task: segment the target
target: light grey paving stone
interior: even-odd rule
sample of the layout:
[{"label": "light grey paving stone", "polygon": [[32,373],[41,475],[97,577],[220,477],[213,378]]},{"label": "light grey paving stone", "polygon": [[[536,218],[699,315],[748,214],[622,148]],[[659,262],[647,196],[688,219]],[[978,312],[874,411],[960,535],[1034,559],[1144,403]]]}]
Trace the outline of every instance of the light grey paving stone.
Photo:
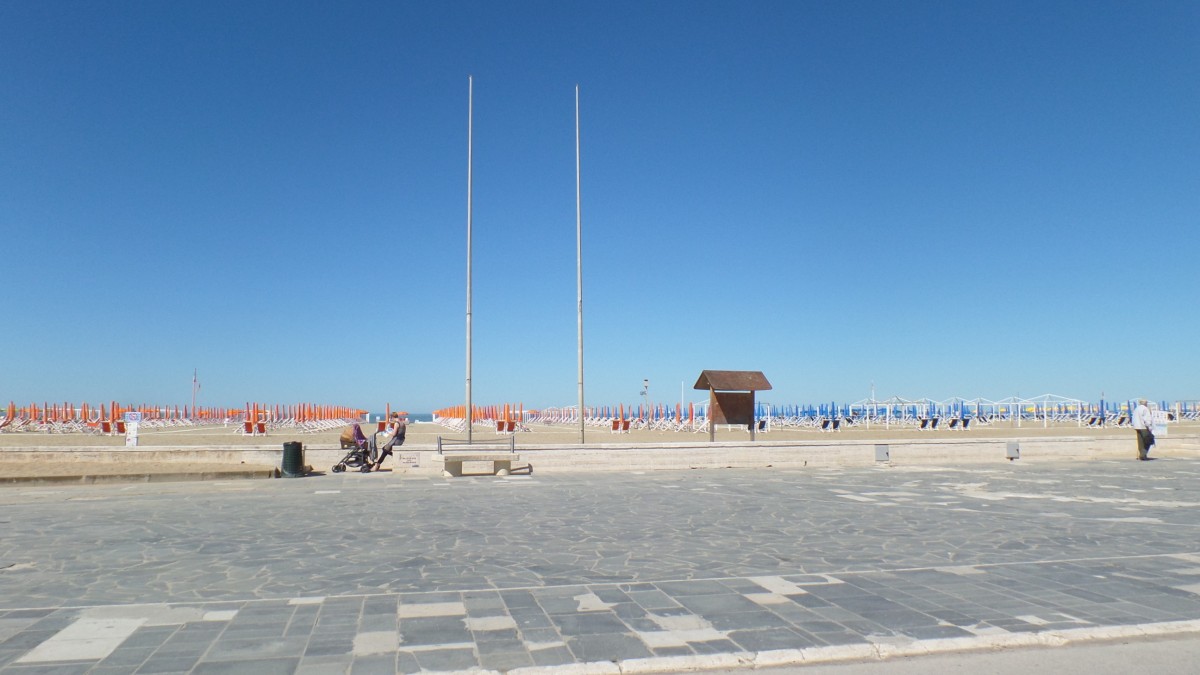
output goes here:
[{"label": "light grey paving stone", "polygon": [[10,672],[16,675],[82,675],[89,672],[94,664],[90,662],[77,662],[73,663],[38,664],[34,665],[20,665],[5,669],[6,673]]},{"label": "light grey paving stone", "polygon": [[530,655],[523,651],[481,652],[479,657],[480,665],[484,669],[504,671],[523,667],[527,667],[535,665]]},{"label": "light grey paving stone", "polygon": [[689,647],[697,654],[726,654],[741,651],[741,647],[731,640],[724,639],[722,640],[717,640],[689,643]]}]

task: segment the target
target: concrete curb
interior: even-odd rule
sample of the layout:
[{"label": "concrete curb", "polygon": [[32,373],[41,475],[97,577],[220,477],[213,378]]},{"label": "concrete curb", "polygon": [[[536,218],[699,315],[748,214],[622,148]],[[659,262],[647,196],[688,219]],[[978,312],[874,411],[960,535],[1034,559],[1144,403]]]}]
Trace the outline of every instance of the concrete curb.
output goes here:
[{"label": "concrete curb", "polygon": [[123,483],[147,483],[247,479],[263,479],[279,477],[279,471],[275,469],[259,469],[255,470],[184,472],[173,472],[102,474],[56,475],[50,476],[22,476],[0,477],[0,486],[77,485],[89,485]]}]

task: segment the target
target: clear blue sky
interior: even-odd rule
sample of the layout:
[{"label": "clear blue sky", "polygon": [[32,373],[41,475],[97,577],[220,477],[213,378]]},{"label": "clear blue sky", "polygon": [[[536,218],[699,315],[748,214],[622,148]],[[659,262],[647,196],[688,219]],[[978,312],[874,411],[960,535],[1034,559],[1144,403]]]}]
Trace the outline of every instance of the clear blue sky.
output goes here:
[{"label": "clear blue sky", "polygon": [[204,404],[316,402],[423,411],[464,401],[467,77],[474,75],[474,401],[550,406],[576,403],[574,86],[581,85],[586,379],[588,404],[636,403],[645,377],[654,400],[702,399],[690,389],[701,369],[762,369],[776,388],[759,400],[794,404],[881,397],[1034,396],[1200,398],[1197,295],[1200,282],[1200,3],[1190,1],[684,2],[56,2],[0,1],[0,171],[1,399],[187,403],[195,367]]}]

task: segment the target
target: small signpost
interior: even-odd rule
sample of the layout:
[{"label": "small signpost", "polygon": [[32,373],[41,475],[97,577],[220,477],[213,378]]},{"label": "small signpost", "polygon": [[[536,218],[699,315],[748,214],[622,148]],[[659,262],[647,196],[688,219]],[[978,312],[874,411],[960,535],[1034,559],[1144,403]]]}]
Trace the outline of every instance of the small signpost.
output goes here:
[{"label": "small signpost", "polygon": [[138,430],[142,415],[140,412],[129,411],[124,413],[124,418],[126,431],[125,442],[126,447],[136,447],[138,444]]},{"label": "small signpost", "polygon": [[1152,410],[1152,432],[1155,437],[1166,437],[1168,433],[1168,428],[1169,414],[1167,410]]}]

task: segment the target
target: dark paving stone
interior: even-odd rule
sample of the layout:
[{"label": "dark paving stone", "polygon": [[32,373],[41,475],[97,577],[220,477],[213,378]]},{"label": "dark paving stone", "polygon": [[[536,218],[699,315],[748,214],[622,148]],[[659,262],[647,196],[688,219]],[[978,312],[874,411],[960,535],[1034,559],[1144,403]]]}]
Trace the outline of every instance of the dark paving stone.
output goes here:
[{"label": "dark paving stone", "polygon": [[761,610],[732,614],[721,614],[706,616],[712,626],[718,630],[727,632],[737,630],[772,628],[787,628],[787,622],[780,617],[768,611]]},{"label": "dark paving stone", "polygon": [[[415,673],[424,670],[412,652],[397,652],[396,659],[396,673]],[[476,666],[474,664],[461,668],[430,668],[427,670],[451,670],[468,669]],[[330,672],[343,672],[334,670]]]},{"label": "dark paving stone", "polygon": [[123,667],[132,670],[151,657],[155,651],[155,647],[141,647],[131,648],[121,645],[99,663],[104,666]]},{"label": "dark paving stone", "polygon": [[359,656],[354,658],[350,670],[350,675],[394,675],[397,671],[396,662],[397,660],[395,655],[372,655],[368,656]]},{"label": "dark paving stone", "polygon": [[139,667],[137,672],[149,675],[167,673],[191,672],[198,664],[200,658],[192,657],[182,657],[167,656],[163,657],[153,656]]},{"label": "dark paving stone", "polygon": [[742,612],[756,612],[762,610],[762,606],[739,594],[728,593],[712,595],[686,596],[678,598],[679,602],[690,611],[698,615],[709,616],[720,614],[730,614]]},{"label": "dark paving stone", "polygon": [[782,649],[798,649],[813,646],[817,644],[812,640],[803,636],[792,630],[785,628],[770,628],[766,629],[731,631],[728,638],[747,651],[758,651]]},{"label": "dark paving stone", "polygon": [[256,660],[248,662],[234,662],[206,661],[200,664],[192,671],[193,675],[247,675],[251,673],[255,675],[291,675],[299,665],[299,658],[286,658],[284,659],[274,659]]},{"label": "dark paving stone", "polygon": [[529,654],[535,666],[553,666],[564,665],[574,663],[575,660],[569,649],[565,645],[561,647],[552,647],[543,649],[531,650]]},{"label": "dark paving stone", "polygon": [[698,581],[694,582],[665,582],[655,584],[657,588],[668,595],[678,599],[683,596],[728,594],[729,589],[717,581]]},{"label": "dark paving stone", "polygon": [[[1161,519],[1162,524],[1110,522],[1112,506],[1087,499],[1172,487],[1172,500],[1200,502],[1200,461],[1158,463],[1145,475],[1112,462],[877,470],[661,472],[598,484],[590,476],[555,476],[520,486],[490,477],[457,481],[345,475],[227,487],[211,484],[76,486],[70,495],[100,497],[83,508],[64,495],[33,496],[19,488],[3,492],[5,513],[25,521],[56,522],[56,529],[6,532],[5,549],[38,561],[71,560],[68,568],[43,565],[0,577],[0,670],[5,674],[33,670],[12,661],[92,610],[54,607],[157,604],[198,612],[237,611],[233,619],[141,628],[96,669],[99,674],[152,661],[152,667],[180,667],[200,653],[205,669],[302,659],[305,673],[381,665],[387,660],[350,655],[359,631],[398,630],[410,645],[470,644],[458,669],[479,667],[475,645],[497,662],[542,665],[651,656],[633,631],[661,631],[656,619],[701,617],[749,644],[853,644],[870,635],[906,635],[917,640],[966,634],[959,626],[992,625],[1022,632],[1200,618],[1200,596],[1175,588],[1196,580],[1176,571],[1195,564],[1163,554],[1189,550],[1177,532],[1192,519],[1180,509],[1144,508],[1137,514]],[[512,617],[518,630],[469,632],[460,616],[398,620],[398,606],[434,602],[462,602],[469,617]],[[779,576],[806,589],[785,603],[759,606],[742,596],[766,591],[750,577]],[[851,495],[903,490],[915,494],[903,509],[841,499],[832,489]],[[399,521],[385,510],[361,510],[361,504],[398,499],[421,507]],[[425,651],[401,648],[392,667],[398,672],[415,672]],[[748,648],[731,640],[688,645],[696,653],[735,653]],[[603,612],[578,612],[581,595],[592,595],[611,606]],[[978,500],[973,493],[1034,493],[1039,499]],[[103,543],[79,559],[78,532]],[[264,561],[261,574],[246,576],[246,560]],[[295,512],[305,512],[306,530],[292,527]],[[940,569],[982,564],[968,575]],[[421,555],[396,555],[395,540]],[[655,650],[659,656],[685,652],[683,646]],[[325,598],[291,606],[289,597]],[[341,491],[313,498],[315,488]],[[1036,625],[1016,617],[1039,616]]]},{"label": "dark paving stone", "polygon": [[305,650],[308,641],[302,638],[244,639],[227,639],[223,637],[216,641],[206,655],[206,660],[253,660],[268,659],[298,654]]},{"label": "dark paving stone", "polygon": [[566,615],[561,615],[554,617],[554,621],[560,633],[565,636],[589,635],[594,634],[612,634],[628,632],[629,628],[619,619],[613,615],[606,613],[595,612],[582,614]]},{"label": "dark paving stone", "polygon": [[[966,637],[970,637],[974,634],[954,626],[932,625],[934,626],[921,626],[902,629],[904,634],[917,639],[933,639]],[[1075,623],[1073,627],[1079,627]]]},{"label": "dark paving stone", "polygon": [[585,634],[572,636],[567,639],[567,647],[577,660],[585,662],[619,660],[650,657],[652,654],[647,646],[635,636],[627,634],[617,634]]},{"label": "dark paving stone", "polygon": [[422,669],[434,671],[451,671],[466,670],[480,667],[473,649],[467,648],[457,648],[455,649],[435,649],[411,652],[412,656]]}]

